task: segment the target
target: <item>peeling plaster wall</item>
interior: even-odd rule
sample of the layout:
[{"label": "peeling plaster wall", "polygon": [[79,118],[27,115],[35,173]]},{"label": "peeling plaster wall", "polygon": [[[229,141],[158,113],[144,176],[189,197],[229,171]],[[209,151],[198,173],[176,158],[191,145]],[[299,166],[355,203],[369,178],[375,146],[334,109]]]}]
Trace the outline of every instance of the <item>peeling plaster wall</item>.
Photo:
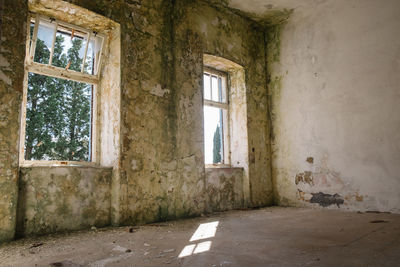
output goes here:
[{"label": "peeling plaster wall", "polygon": [[[192,117],[197,123],[179,133],[192,138],[197,149],[196,155],[202,155],[203,146],[202,139],[202,115],[197,111],[201,110],[202,84],[202,77],[201,58],[185,58],[187,53],[191,51],[200,54],[204,53],[225,58],[243,66],[245,73],[245,84],[246,88],[248,141],[250,206],[260,206],[272,204],[272,182],[270,170],[270,146],[269,137],[270,133],[267,115],[267,99],[265,66],[264,29],[239,15],[212,7],[202,1],[177,1],[176,8],[176,28],[175,47],[177,63],[177,87],[184,91],[188,86],[190,94],[186,98],[178,100],[178,105],[184,105],[189,108],[181,109],[191,112],[196,116]],[[195,104],[191,106],[189,101],[185,103],[189,97]],[[187,84],[188,77],[193,77],[189,79],[195,83]],[[202,162],[202,156],[198,156]]]},{"label": "peeling plaster wall", "polygon": [[178,199],[172,199],[169,194],[180,185],[174,187],[173,182],[177,180],[177,162],[174,156],[175,146],[175,110],[172,95],[173,64],[171,49],[171,22],[172,6],[170,1],[107,1],[103,0],[93,1],[70,1],[78,5],[110,18],[121,25],[121,149],[120,153],[121,159],[119,173],[114,172],[112,204],[114,216],[113,223],[118,224],[144,223],[169,218],[176,216],[174,204],[183,203]]},{"label": "peeling plaster wall", "polygon": [[229,136],[227,146],[227,150],[229,154],[230,162],[231,167],[236,167],[243,168],[242,178],[241,179],[243,198],[243,206],[250,206],[250,200],[249,165],[248,143],[244,140],[248,140],[247,117],[247,105],[245,75],[243,67],[235,63],[224,58],[218,57],[212,55],[204,54],[203,59],[203,65],[224,72],[228,74],[229,96],[229,123]]},{"label": "peeling plaster wall", "polygon": [[24,71],[25,45],[26,27],[27,5],[26,1],[7,1],[7,5],[1,7],[1,17],[0,66],[0,241],[14,238],[17,201],[18,159],[19,129],[19,117],[22,98]]},{"label": "peeling plaster wall", "polygon": [[33,167],[31,168],[21,168],[20,175],[17,226],[17,232],[18,236],[22,236],[34,234],[43,234],[69,230],[76,230],[90,227],[91,226],[105,226],[110,224],[110,197],[111,177],[112,169],[88,167]]},{"label": "peeling plaster wall", "polygon": [[[249,20],[223,9],[211,7],[204,1],[180,0],[145,0],[141,1],[119,0],[69,0],[69,2],[111,19],[120,24],[121,52],[120,69],[121,106],[120,113],[112,108],[108,114],[114,118],[120,116],[120,140],[112,140],[114,147],[109,154],[117,153],[121,159],[117,162],[105,161],[101,163],[114,166],[111,176],[110,195],[105,192],[106,184],[99,186],[95,180],[91,186],[96,187],[106,199],[110,198],[110,222],[117,225],[136,224],[197,215],[206,212],[209,199],[206,189],[206,178],[204,164],[202,78],[204,53],[226,58],[244,67],[247,108],[248,148],[244,157],[249,159],[248,174],[249,184],[247,206],[264,206],[272,203],[272,187],[270,169],[270,151],[266,87],[264,30]],[[0,69],[4,75],[0,77],[1,114],[2,118],[0,161],[1,166],[0,182],[4,184],[0,188],[6,192],[0,202],[1,241],[12,239],[15,228],[16,199],[17,195],[19,110],[21,101],[27,8],[25,0],[8,1],[3,13],[1,54],[2,58]],[[66,169],[60,167],[51,169],[60,188],[64,176],[76,182],[98,177],[105,170],[89,169],[82,175],[82,169],[73,167]],[[41,167],[25,168],[21,171],[21,182],[28,182],[45,190],[45,183],[50,182],[51,176],[42,171]],[[21,231],[26,234],[42,232],[42,222],[31,219]],[[28,216],[35,206],[36,195],[20,195],[21,199],[27,199],[27,207],[20,215]],[[56,230],[53,220],[55,216],[42,219]],[[106,128],[107,135],[119,129],[117,124],[111,124],[112,129]],[[79,227],[97,222],[80,219]],[[62,229],[76,229],[73,224],[62,224]],[[69,20],[79,19],[79,13],[68,16]],[[105,215],[101,215],[100,226],[106,223]],[[104,26],[100,23],[91,26],[100,28]],[[221,209],[227,207],[227,203],[219,205]],[[117,77],[113,77],[111,84],[117,81]],[[113,93],[107,91],[109,97],[114,97]],[[57,8],[63,9],[62,4],[57,4]]]},{"label": "peeling plaster wall", "polygon": [[207,188],[207,192],[209,195],[209,206],[208,208],[212,211],[224,211],[234,209],[245,208],[244,202],[243,185],[243,168],[207,168],[205,171]]},{"label": "peeling plaster wall", "polygon": [[269,87],[272,91],[273,157],[273,172],[276,200],[279,205],[307,205],[354,210],[374,210],[400,212],[400,87],[400,34],[400,2],[396,0],[379,1],[369,0],[338,0],[336,1],[321,1],[310,10],[302,8],[296,9],[288,23],[281,27],[281,36],[278,27],[270,29],[268,37],[268,53],[270,76]]}]

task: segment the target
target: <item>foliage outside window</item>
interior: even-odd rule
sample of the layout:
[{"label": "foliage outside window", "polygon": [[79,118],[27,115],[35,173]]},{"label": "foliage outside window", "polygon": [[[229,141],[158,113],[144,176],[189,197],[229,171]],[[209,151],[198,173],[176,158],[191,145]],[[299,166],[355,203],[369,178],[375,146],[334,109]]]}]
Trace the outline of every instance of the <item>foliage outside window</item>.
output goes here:
[{"label": "foliage outside window", "polygon": [[204,134],[205,156],[205,164],[229,164],[228,153],[229,155],[228,134],[229,130],[228,121],[228,108],[227,85],[227,74],[211,69],[206,68],[203,75],[204,92]]},{"label": "foliage outside window", "polygon": [[26,66],[27,72],[26,91],[24,102],[23,135],[23,160],[58,161],[92,161],[95,149],[94,132],[95,119],[96,87],[99,82],[99,75],[101,63],[101,57],[104,37],[97,33],[50,18],[37,15],[30,20]]}]

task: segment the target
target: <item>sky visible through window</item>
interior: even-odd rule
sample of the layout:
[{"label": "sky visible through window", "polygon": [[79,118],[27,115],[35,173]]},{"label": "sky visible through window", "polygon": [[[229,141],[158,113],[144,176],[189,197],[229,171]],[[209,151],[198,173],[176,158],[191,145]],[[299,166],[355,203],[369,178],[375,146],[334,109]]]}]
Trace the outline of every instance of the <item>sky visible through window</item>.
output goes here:
[{"label": "sky visible through window", "polygon": [[225,91],[226,91],[223,85],[221,77],[205,73],[203,77],[204,79],[204,95],[205,103],[203,111],[204,113],[204,135],[205,157],[205,164],[209,164],[224,163],[224,159],[223,136],[224,131],[223,118],[224,112],[228,112],[224,109],[217,107],[211,106],[206,102],[209,101],[220,103],[226,103]]}]

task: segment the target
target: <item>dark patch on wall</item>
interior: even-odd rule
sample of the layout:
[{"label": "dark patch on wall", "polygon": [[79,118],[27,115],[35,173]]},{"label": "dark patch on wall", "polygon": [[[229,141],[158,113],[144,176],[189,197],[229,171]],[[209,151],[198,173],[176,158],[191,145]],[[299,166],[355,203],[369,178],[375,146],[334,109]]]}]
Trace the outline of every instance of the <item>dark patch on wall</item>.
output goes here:
[{"label": "dark patch on wall", "polygon": [[310,199],[310,203],[316,203],[320,205],[321,206],[326,207],[331,205],[335,205],[336,204],[339,208],[340,206],[340,205],[344,203],[344,199],[339,195],[337,194],[331,195],[332,194],[327,194],[320,192],[318,193],[310,193],[312,194],[312,198]]}]

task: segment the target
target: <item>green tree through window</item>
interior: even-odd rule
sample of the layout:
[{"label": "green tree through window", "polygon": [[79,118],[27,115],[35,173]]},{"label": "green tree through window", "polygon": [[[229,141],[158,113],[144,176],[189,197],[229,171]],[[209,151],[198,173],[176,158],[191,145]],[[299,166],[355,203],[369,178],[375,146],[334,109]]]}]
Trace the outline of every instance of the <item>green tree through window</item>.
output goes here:
[{"label": "green tree through window", "polygon": [[218,124],[213,138],[213,163],[220,163],[222,159],[221,154],[221,139],[220,128]]},{"label": "green tree through window", "polygon": [[[25,154],[25,160],[58,160],[81,161],[90,161],[90,146],[92,89],[92,85],[33,73],[29,73],[28,78],[28,83],[26,113]],[[52,65],[57,66],[69,66],[69,69],[77,70],[81,68],[82,60],[79,56],[79,52],[83,44],[83,40],[75,37],[72,41],[72,45],[68,50],[63,46],[65,35],[57,35],[55,42]],[[47,63],[50,54],[49,50],[42,40],[38,39],[36,45],[35,57],[34,61],[40,63]]]}]

